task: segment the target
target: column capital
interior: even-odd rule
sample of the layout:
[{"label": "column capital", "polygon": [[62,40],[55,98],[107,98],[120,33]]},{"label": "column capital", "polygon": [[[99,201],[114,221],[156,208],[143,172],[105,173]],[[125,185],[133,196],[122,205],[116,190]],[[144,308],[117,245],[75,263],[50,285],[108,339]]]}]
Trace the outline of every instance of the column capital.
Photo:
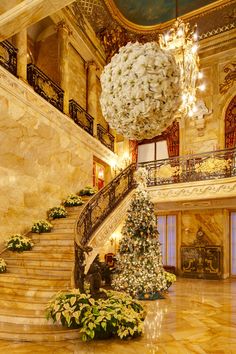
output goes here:
[{"label": "column capital", "polygon": [[85,68],[88,69],[90,68],[96,71],[99,69],[99,68],[95,61],[94,60],[90,60],[85,63]]},{"label": "column capital", "polygon": [[59,22],[56,25],[56,29],[58,32],[63,30],[65,32],[69,35],[73,34],[72,33],[72,32],[68,24],[63,20]]}]

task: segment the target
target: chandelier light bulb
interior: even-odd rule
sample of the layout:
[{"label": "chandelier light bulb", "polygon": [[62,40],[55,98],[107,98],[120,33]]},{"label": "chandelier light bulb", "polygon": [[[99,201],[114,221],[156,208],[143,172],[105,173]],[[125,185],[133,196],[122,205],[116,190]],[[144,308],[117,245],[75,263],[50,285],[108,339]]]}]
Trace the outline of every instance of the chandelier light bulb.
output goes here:
[{"label": "chandelier light bulb", "polygon": [[191,117],[193,116],[193,112],[190,110],[188,114],[190,118]]},{"label": "chandelier light bulb", "polygon": [[203,91],[204,91],[206,87],[205,84],[201,84],[199,87],[200,90]]},{"label": "chandelier light bulb", "polygon": [[194,97],[195,96],[191,95],[189,97],[189,102],[192,102],[190,103],[194,102]]},{"label": "chandelier light bulb", "polygon": [[180,29],[177,31],[177,34],[180,38],[183,34],[183,31],[184,30]]},{"label": "chandelier light bulb", "polygon": [[204,73],[200,72],[198,74],[198,79],[202,79],[203,78],[203,74]]},{"label": "chandelier light bulb", "polygon": [[195,105],[192,110],[193,113],[196,113],[197,111],[197,107]]},{"label": "chandelier light bulb", "polygon": [[170,37],[168,33],[164,35],[164,39],[167,43]]},{"label": "chandelier light bulb", "polygon": [[197,51],[197,47],[198,48],[196,44],[194,46],[193,44],[192,51],[194,53],[198,52]]},{"label": "chandelier light bulb", "polygon": [[187,98],[186,94],[183,94],[182,97],[183,102],[185,102]]},{"label": "chandelier light bulb", "polygon": [[198,37],[197,33],[194,33],[193,36],[193,40],[196,41],[197,41]]}]

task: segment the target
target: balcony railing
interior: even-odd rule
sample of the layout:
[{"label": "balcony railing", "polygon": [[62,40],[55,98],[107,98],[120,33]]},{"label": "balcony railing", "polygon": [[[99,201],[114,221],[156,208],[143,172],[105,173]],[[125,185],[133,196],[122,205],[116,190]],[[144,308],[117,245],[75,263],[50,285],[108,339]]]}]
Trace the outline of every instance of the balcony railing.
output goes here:
[{"label": "balcony railing", "polygon": [[69,101],[69,112],[71,117],[74,121],[77,124],[81,127],[91,135],[93,136],[93,117],[88,113],[76,102],[73,99]]},{"label": "balcony railing", "polygon": [[147,186],[154,186],[166,184],[189,182],[213,179],[231,177],[236,176],[236,148],[228,149],[209,152],[199,154],[189,155],[167,159],[142,163],[139,164],[140,167],[145,167],[148,173],[147,182]]},{"label": "balcony railing", "polygon": [[97,132],[98,138],[101,142],[101,143],[107,147],[111,150],[114,151],[114,136],[107,131],[104,127],[99,124],[97,126]]},{"label": "balcony railing", "polygon": [[60,111],[63,111],[63,103],[64,91],[36,66],[32,64],[28,64],[27,69],[27,78],[30,85],[34,88],[35,92],[36,92]]},{"label": "balcony railing", "polygon": [[0,42],[0,65],[1,65],[15,76],[17,75],[17,50],[12,44],[7,41],[2,41],[4,42]]}]

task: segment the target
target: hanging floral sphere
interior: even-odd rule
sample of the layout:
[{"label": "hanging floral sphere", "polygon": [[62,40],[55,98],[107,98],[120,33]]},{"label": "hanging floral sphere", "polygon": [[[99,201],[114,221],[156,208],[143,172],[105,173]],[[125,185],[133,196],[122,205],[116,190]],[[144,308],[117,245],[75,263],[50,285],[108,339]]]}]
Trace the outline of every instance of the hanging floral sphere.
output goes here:
[{"label": "hanging floral sphere", "polygon": [[101,76],[101,81],[102,91],[100,101],[103,115],[112,128],[127,138],[140,140],[146,138],[151,138],[163,132],[174,120],[177,112],[181,104],[181,95],[180,72],[178,67],[172,54],[165,50],[160,49],[156,42],[150,42],[145,44],[135,43],[129,43],[124,47],[120,48],[119,53],[114,56],[109,64],[105,66],[104,70]]}]

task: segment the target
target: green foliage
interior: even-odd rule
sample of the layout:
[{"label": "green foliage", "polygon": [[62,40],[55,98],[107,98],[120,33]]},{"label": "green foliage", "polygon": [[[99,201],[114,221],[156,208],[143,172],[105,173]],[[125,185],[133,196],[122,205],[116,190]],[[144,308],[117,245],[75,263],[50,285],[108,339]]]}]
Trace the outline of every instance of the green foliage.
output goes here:
[{"label": "green foliage", "polygon": [[95,300],[88,294],[80,294],[79,290],[75,289],[65,293],[60,293],[55,296],[49,304],[47,308],[47,319],[52,318],[54,322],[58,322],[67,327],[80,328],[80,332],[82,333],[82,339],[85,341],[93,339],[102,339],[109,338],[113,336],[117,336],[122,339],[135,337],[141,334],[144,317],[144,310],[140,304],[129,296],[125,294],[112,291],[104,291],[107,295],[107,299],[101,299]]},{"label": "green foliage", "polygon": [[53,227],[53,225],[46,220],[40,220],[36,222],[35,222],[32,227],[31,230],[34,233],[40,233],[47,232],[51,232],[51,231]]},{"label": "green foliage", "polygon": [[34,245],[32,241],[29,238],[19,234],[15,234],[15,235],[10,236],[8,240],[6,242],[6,248],[12,251],[22,252],[23,251],[31,250],[33,245]]},{"label": "green foliage", "polygon": [[172,273],[165,271],[164,274],[165,277],[167,282],[167,288],[169,288],[172,284],[172,283],[176,281],[176,275]]},{"label": "green foliage", "polygon": [[6,268],[7,269],[5,260],[2,258],[0,258],[0,273],[2,273],[6,272]]},{"label": "green foliage", "polygon": [[96,188],[90,186],[86,186],[85,188],[79,191],[79,195],[82,196],[89,196],[93,195],[97,192]]},{"label": "green foliage", "polygon": [[84,203],[80,197],[75,194],[72,194],[68,195],[66,199],[63,202],[64,206],[68,207],[79,206],[83,204],[84,204]]},{"label": "green foliage", "polygon": [[112,285],[117,290],[126,292],[137,298],[145,298],[146,293],[150,299],[157,293],[167,289],[167,281],[164,274],[164,270],[162,262],[161,247],[159,240],[159,234],[157,228],[153,205],[148,194],[145,190],[138,188],[132,199],[122,231],[123,238],[121,240],[119,246],[119,251],[117,255],[117,270],[113,277]]},{"label": "green foliage", "polygon": [[66,210],[63,206],[58,206],[60,207],[55,207],[51,208],[48,212],[48,216],[50,219],[65,218],[66,218],[68,214]]}]

